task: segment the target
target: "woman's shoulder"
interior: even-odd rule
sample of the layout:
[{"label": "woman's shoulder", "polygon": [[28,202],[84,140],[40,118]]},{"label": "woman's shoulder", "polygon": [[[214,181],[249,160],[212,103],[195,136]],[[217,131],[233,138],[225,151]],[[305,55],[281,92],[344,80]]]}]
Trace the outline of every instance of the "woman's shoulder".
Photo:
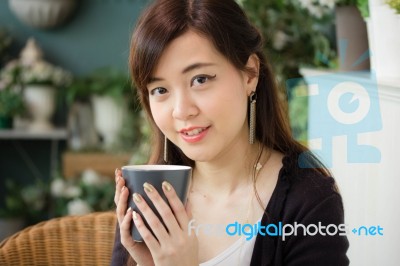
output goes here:
[{"label": "woman's shoulder", "polygon": [[299,156],[293,155],[285,155],[282,160],[282,167],[279,173],[278,181],[275,193],[276,206],[284,209],[284,212],[295,212],[302,211],[306,212],[311,211],[319,206],[324,205],[337,208],[339,210],[343,210],[342,200],[335,181],[333,177],[329,175],[320,169],[303,167],[299,162]]},{"label": "woman's shoulder", "polygon": [[[282,166],[279,173],[278,182],[262,220],[262,224],[279,224],[291,226],[287,228],[300,228],[311,226],[310,228],[325,228],[329,225],[336,225],[338,229],[344,222],[343,204],[334,179],[322,171],[313,168],[301,167],[298,155],[291,156],[285,155],[282,160]],[[256,262],[259,257],[277,264],[316,265],[348,265],[346,254],[349,245],[346,236],[338,233],[329,237],[322,233],[311,234],[313,237],[305,237],[301,232],[297,234],[292,231],[285,238],[272,236],[262,237],[258,235],[252,262]],[[265,253],[264,250],[270,250],[272,255]]]},{"label": "woman's shoulder", "polygon": [[315,165],[315,163],[309,164],[299,163],[301,156],[295,155],[285,155],[282,160],[282,166],[281,170],[279,174],[279,179],[284,182],[288,182],[290,186],[290,190],[293,195],[299,194],[299,196],[307,196],[312,197],[325,196],[333,194],[339,194],[335,179],[332,176],[322,165],[318,168],[311,167],[311,165]]}]

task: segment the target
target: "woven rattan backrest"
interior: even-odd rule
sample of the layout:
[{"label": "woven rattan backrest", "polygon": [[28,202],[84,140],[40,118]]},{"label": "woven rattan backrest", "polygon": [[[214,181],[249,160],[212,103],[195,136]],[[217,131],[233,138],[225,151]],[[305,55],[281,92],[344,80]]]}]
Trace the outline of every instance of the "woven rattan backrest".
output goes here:
[{"label": "woven rattan backrest", "polygon": [[114,212],[98,212],[82,216],[68,216],[52,219],[29,227],[4,240],[0,245],[0,265],[61,265],[110,265],[111,254],[114,241],[115,228],[116,224],[116,217]]}]

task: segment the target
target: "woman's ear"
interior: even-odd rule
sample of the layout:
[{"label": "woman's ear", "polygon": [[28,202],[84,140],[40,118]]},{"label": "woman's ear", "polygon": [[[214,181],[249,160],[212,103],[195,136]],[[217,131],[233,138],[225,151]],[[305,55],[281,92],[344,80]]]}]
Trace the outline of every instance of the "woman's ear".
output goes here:
[{"label": "woman's ear", "polygon": [[257,55],[255,54],[251,54],[248,59],[246,66],[245,77],[246,87],[248,94],[249,94],[256,89],[258,82],[259,73],[260,65],[260,61]]}]

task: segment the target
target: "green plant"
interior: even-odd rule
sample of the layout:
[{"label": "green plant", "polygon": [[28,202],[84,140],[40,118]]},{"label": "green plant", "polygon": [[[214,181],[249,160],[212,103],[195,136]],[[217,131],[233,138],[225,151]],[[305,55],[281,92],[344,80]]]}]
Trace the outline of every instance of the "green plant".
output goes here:
[{"label": "green plant", "polygon": [[393,9],[394,9],[397,14],[400,14],[400,0],[387,0],[387,4]]},{"label": "green plant", "polygon": [[43,218],[48,206],[48,185],[44,182],[40,180],[36,180],[33,184],[26,185],[24,186],[19,184],[15,181],[11,179],[6,179],[5,182],[5,207],[0,209],[0,217],[5,218],[22,218],[30,224],[37,222]]},{"label": "green plant", "polygon": [[[141,108],[137,99],[135,89],[127,74],[117,69],[110,67],[104,67],[95,70],[89,74],[84,76],[75,78],[72,83],[65,92],[66,92],[67,103],[70,105],[76,101],[84,101],[89,102],[92,96],[111,96],[119,105],[126,107],[126,111],[120,132],[117,140],[109,150],[122,152],[132,152],[133,149],[137,155],[136,148],[139,148],[145,139],[140,129],[141,129],[144,120],[140,114]],[[144,156],[137,156],[142,158]]]},{"label": "green plant", "polygon": [[334,8],[337,3],[335,0],[326,0],[322,1],[314,0],[298,0],[295,3],[299,4],[303,9],[307,10],[308,13],[314,17],[318,18],[319,19],[332,13],[332,12]]},{"label": "green plant", "polygon": [[15,86],[16,85],[22,86],[34,84],[37,85],[51,85],[57,87],[63,87],[68,86],[71,82],[72,78],[72,74],[59,67],[53,65],[47,62],[41,60],[33,62],[32,64],[28,65],[23,64],[21,60],[16,59],[7,63],[0,73],[0,78],[6,82],[11,86],[11,85]]},{"label": "green plant", "polygon": [[[296,97],[291,97],[296,91],[287,91],[284,89],[286,80],[292,78],[297,78],[301,77],[299,70],[301,66],[323,67],[332,68],[335,66],[336,51],[333,49],[334,39],[332,32],[333,28],[333,10],[335,3],[333,0],[327,4],[321,9],[315,8],[314,1],[304,1],[296,0],[292,1],[284,0],[270,1],[248,0],[239,1],[249,17],[264,37],[265,43],[264,49],[268,60],[272,66],[282,89],[282,98],[288,99],[289,103],[289,111],[292,129],[294,137],[299,140],[307,136],[307,101],[294,103]],[[305,119],[298,119],[299,115]]]},{"label": "green plant", "polygon": [[72,83],[68,88],[67,97],[67,102],[71,103],[76,100],[89,100],[90,96],[95,95],[108,95],[118,100],[124,99],[127,95],[132,94],[133,90],[130,80],[126,74],[116,69],[109,67],[103,67],[95,70],[91,73],[85,76],[80,77],[76,77]]},{"label": "green plant", "polygon": [[5,204],[4,208],[0,209],[0,217],[3,218],[21,218],[25,216],[26,215],[25,208],[27,207],[25,202],[21,194],[21,187],[16,184],[16,183],[9,179],[5,179],[5,185],[6,193],[4,198],[4,202]]},{"label": "green plant", "polygon": [[112,180],[110,177],[102,177],[92,170],[85,170],[80,177],[73,179],[66,179],[59,177],[52,180],[50,187],[50,191],[52,208],[52,216],[76,215],[80,215],[96,211],[104,211],[111,210],[113,206],[114,192],[114,188]]},{"label": "green plant", "polygon": [[0,67],[1,67],[3,62],[7,59],[7,53],[6,53],[12,42],[12,38],[11,37],[6,30],[2,29],[0,29]]},{"label": "green plant", "polygon": [[21,87],[18,78],[20,74],[20,70],[17,66],[11,63],[0,71],[0,116],[5,117],[13,117],[14,115],[21,114],[24,110],[24,105],[21,93]]},{"label": "green plant", "polygon": [[51,183],[39,179],[32,183],[27,185],[22,185],[11,179],[5,179],[5,186],[6,190],[4,200],[4,208],[0,208],[0,218],[23,218],[29,225],[45,219],[67,215],[80,215],[95,211],[107,211],[113,209],[114,201],[113,203],[115,188],[111,178],[100,176],[95,172],[91,170],[86,170],[80,176],[75,179],[65,179],[61,177],[54,178]]},{"label": "green plant", "polygon": [[351,5],[355,6],[357,5],[357,1],[359,0],[336,0],[335,3],[336,1],[336,5],[341,6],[347,6]]},{"label": "green plant", "polygon": [[0,116],[3,117],[12,117],[15,115],[22,113],[24,109],[24,106],[22,98],[20,94],[15,92],[9,88],[5,88],[1,89],[0,87]]},{"label": "green plant", "polygon": [[362,16],[362,17],[367,18],[369,17],[369,5],[368,0],[357,0],[357,6]]},{"label": "green plant", "polygon": [[336,56],[335,52],[331,47],[332,40],[329,39],[329,29],[333,25],[332,12],[320,18],[306,14],[299,1],[288,1],[284,0],[272,1],[243,0],[243,6],[247,14],[260,31],[265,40],[264,50],[279,79],[283,84],[287,78],[300,77],[299,69],[301,65],[311,65],[321,67],[331,67],[332,59]]},{"label": "green plant", "polygon": [[360,11],[363,17],[369,17],[368,0],[322,0],[324,1],[318,0],[297,0],[301,7],[305,9],[312,15],[318,18],[320,18],[327,14],[332,13],[335,6],[357,6]]}]

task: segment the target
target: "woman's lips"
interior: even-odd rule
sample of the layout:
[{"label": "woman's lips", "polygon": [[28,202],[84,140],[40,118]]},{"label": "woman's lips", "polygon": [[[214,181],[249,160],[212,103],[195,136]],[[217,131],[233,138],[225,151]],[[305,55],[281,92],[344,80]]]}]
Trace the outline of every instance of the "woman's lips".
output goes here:
[{"label": "woman's lips", "polygon": [[210,127],[194,127],[190,128],[182,130],[179,132],[182,139],[189,143],[193,143],[201,141],[207,134]]}]

